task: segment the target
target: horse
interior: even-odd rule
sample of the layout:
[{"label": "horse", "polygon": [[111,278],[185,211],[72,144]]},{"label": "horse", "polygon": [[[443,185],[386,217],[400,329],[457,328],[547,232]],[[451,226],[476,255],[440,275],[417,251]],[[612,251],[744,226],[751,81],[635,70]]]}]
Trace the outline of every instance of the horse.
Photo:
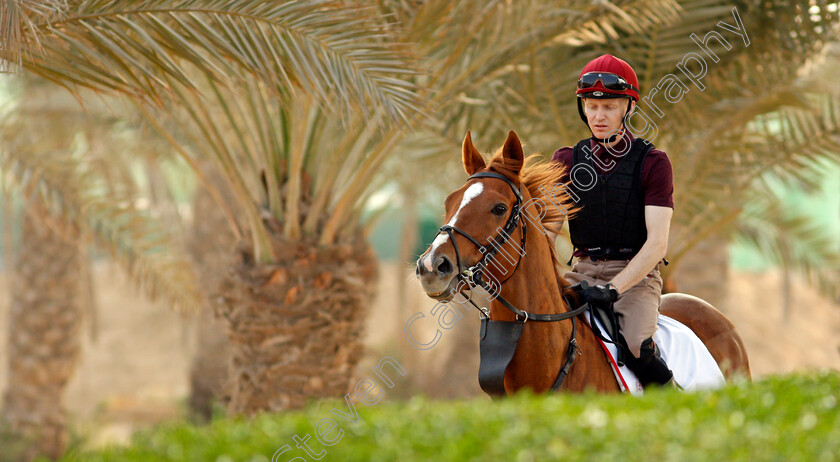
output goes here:
[{"label": "horse", "polygon": [[[534,162],[536,155],[525,158],[520,140],[514,131],[510,131],[506,141],[487,164],[474,145],[469,130],[462,143],[462,165],[470,178],[462,187],[450,193],[445,200],[445,224],[432,243],[416,262],[416,273],[427,296],[442,302],[450,302],[457,293],[472,301],[471,292],[478,284],[493,296],[489,309],[473,304],[482,311],[482,336],[487,335],[486,320],[503,328],[495,334],[505,342],[514,341],[513,350],[502,347],[510,357],[497,374],[500,394],[511,394],[526,387],[538,393],[555,389],[579,393],[591,388],[601,392],[617,392],[621,390],[606,355],[601,353],[599,340],[590,328],[576,327],[585,307],[579,295],[561,274],[551,233],[559,234],[562,224],[576,209],[565,188],[557,188],[564,171],[558,164]],[[743,343],[733,324],[719,311],[702,299],[685,294],[673,293],[661,297],[660,313],[675,319],[690,328],[706,346],[728,382],[737,375],[750,379],[749,361]],[[517,324],[520,331],[516,333],[506,328]],[[482,347],[482,367],[487,358]]]}]

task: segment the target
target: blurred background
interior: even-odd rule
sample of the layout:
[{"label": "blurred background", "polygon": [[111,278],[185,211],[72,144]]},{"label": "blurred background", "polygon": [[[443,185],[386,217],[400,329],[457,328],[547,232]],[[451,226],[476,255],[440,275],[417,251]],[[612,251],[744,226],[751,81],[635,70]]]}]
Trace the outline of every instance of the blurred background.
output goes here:
[{"label": "blurred background", "polygon": [[[643,96],[670,76],[688,90],[673,103],[660,92],[638,106],[658,125],[654,144],[668,154],[674,167],[675,205],[665,290],[694,294],[712,303],[736,325],[747,345],[754,378],[816,368],[840,369],[840,122],[838,4],[815,0],[762,1],[656,0],[602,2],[379,0],[356,2],[80,2],[6,1],[0,7],[0,64],[0,187],[2,191],[0,334],[0,451],[9,461],[61,456],[70,443],[91,447],[127,442],[135,431],[163,421],[296,409],[321,398],[340,396],[386,354],[397,359],[409,373],[387,394],[392,401],[422,394],[444,399],[478,396],[478,317],[464,317],[433,350],[417,351],[403,339],[403,325],[411,315],[434,307],[414,277],[414,261],[433,239],[442,219],[444,197],[465,181],[459,146],[467,129],[483,154],[495,152],[510,129],[516,130],[528,150],[548,161],[554,150],[590,136],[576,109],[575,82],[585,62],[609,52],[635,66]],[[692,52],[702,60],[687,65],[705,86],[702,91],[677,68]],[[558,255],[564,263],[571,252],[567,237],[559,238]],[[717,62],[691,39],[706,40]],[[743,37],[719,25],[740,23]],[[664,113],[655,117],[651,101]]]}]

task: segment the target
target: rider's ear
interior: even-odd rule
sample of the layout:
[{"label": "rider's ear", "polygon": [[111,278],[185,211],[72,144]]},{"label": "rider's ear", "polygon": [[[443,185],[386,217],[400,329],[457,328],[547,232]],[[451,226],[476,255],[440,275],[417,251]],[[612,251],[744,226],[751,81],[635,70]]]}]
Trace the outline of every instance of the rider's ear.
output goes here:
[{"label": "rider's ear", "polygon": [[521,143],[516,133],[512,130],[511,130],[505,143],[503,149],[503,157],[507,166],[512,169],[514,173],[519,174],[524,162],[524,155]]},{"label": "rider's ear", "polygon": [[463,141],[462,148],[462,157],[465,170],[468,175],[472,175],[480,169],[486,168],[485,162],[478,150],[475,147],[472,142],[470,133],[468,130]]}]

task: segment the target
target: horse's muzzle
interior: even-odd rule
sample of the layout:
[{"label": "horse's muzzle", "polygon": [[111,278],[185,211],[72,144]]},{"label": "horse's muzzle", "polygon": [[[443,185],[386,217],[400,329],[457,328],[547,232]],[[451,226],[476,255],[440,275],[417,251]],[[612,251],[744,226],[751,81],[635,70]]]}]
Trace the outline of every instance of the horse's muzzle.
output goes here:
[{"label": "horse's muzzle", "polygon": [[[454,270],[454,266],[451,261],[446,255],[436,256],[423,255],[418,259],[415,272],[426,294],[431,298],[442,301],[449,301],[454,297],[453,288],[457,281]],[[429,260],[434,262],[430,264]]]}]

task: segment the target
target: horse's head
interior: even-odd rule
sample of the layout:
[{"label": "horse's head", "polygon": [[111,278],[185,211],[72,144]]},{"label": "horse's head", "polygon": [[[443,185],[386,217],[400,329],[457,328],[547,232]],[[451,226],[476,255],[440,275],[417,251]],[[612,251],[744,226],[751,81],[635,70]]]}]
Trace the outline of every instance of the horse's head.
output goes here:
[{"label": "horse's head", "polygon": [[417,260],[416,273],[427,295],[438,300],[450,300],[454,297],[459,279],[457,275],[466,269],[479,263],[483,259],[482,246],[487,252],[491,239],[499,240],[500,230],[508,231],[509,239],[518,242],[521,236],[519,207],[531,197],[527,189],[521,187],[520,175],[524,162],[522,145],[515,132],[511,131],[500,153],[496,155],[489,167],[473,144],[468,131],[462,145],[462,157],[465,170],[471,177],[462,187],[449,194],[445,201],[445,225],[431,245]]}]

